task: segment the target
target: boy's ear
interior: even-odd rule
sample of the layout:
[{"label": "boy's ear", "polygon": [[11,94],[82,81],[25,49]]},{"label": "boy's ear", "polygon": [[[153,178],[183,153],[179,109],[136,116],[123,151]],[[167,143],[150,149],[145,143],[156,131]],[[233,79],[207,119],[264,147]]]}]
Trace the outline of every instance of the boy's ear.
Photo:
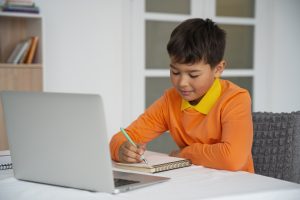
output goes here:
[{"label": "boy's ear", "polygon": [[225,60],[223,60],[219,62],[214,69],[215,78],[220,78],[220,77],[223,72],[225,68],[226,63]]}]

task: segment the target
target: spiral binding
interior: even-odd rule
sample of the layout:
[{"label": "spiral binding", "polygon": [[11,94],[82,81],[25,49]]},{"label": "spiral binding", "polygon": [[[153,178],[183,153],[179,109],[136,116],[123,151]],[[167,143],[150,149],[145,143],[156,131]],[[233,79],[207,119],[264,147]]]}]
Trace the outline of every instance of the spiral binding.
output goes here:
[{"label": "spiral binding", "polygon": [[9,164],[1,164],[0,166],[0,170],[5,170],[12,169],[12,163],[7,163]]},{"label": "spiral binding", "polygon": [[165,164],[154,165],[155,170],[154,173],[165,171],[169,170],[174,169],[190,166],[191,165],[191,161],[189,160],[179,160],[181,161],[176,161]]}]

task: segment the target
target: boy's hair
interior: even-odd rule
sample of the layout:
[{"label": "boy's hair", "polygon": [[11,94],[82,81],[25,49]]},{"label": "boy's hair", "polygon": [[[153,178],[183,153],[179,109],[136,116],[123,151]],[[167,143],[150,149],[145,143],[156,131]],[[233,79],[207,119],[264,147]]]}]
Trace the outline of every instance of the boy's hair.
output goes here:
[{"label": "boy's hair", "polygon": [[225,48],[225,39],[226,35],[225,31],[218,27],[212,20],[208,19],[204,20],[199,18],[195,18],[186,20],[180,24],[175,28],[171,34],[170,39],[167,45],[167,49],[170,57],[174,62],[182,64],[192,64],[203,61],[205,63],[209,64],[213,68],[223,59]]}]

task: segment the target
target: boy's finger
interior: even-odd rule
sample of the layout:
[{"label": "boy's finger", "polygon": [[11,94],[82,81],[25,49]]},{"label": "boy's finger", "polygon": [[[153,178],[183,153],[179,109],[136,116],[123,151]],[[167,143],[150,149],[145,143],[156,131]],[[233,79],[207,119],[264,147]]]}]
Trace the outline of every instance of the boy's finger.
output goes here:
[{"label": "boy's finger", "polygon": [[123,149],[121,152],[120,160],[121,159],[123,161],[133,163],[140,162],[140,155],[134,152],[130,151],[127,149]]},{"label": "boy's finger", "polygon": [[128,149],[124,149],[123,154],[128,157],[135,159],[139,159],[139,154],[136,152],[132,151]]},{"label": "boy's finger", "polygon": [[131,151],[138,153],[138,148],[130,143],[131,142],[126,142],[124,146],[125,148]]},{"label": "boy's finger", "polygon": [[143,155],[146,149],[146,144],[139,144],[138,146],[138,150],[137,150],[139,155]]},{"label": "boy's finger", "polygon": [[146,144],[140,144],[139,143],[138,148],[144,149],[145,151],[146,147]]}]

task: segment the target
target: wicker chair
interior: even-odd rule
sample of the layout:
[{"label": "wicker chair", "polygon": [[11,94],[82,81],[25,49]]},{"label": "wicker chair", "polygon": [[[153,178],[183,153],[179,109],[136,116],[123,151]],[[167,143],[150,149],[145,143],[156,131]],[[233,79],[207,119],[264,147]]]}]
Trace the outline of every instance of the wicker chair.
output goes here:
[{"label": "wicker chair", "polygon": [[300,111],[296,112],[286,113],[277,113],[255,112],[253,114],[254,137],[252,151],[254,163],[255,173],[288,181],[300,183]]}]

